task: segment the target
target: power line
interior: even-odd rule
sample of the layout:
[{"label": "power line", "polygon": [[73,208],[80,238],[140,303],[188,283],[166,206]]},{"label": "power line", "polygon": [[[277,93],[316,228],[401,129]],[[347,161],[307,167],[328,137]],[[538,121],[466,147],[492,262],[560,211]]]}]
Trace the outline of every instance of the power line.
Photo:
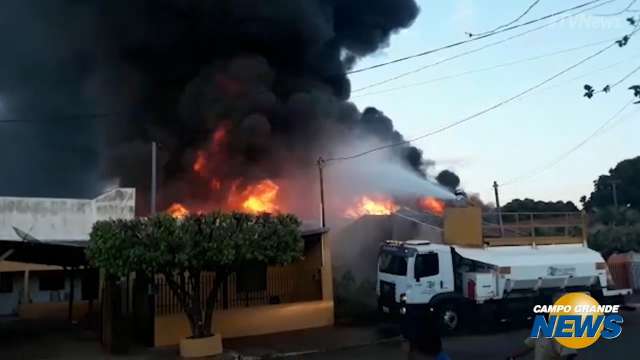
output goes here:
[{"label": "power line", "polygon": [[639,65],[631,71],[616,82],[614,84],[610,85],[610,89],[611,89],[619,85],[626,80],[635,73],[640,70],[640,65]]},{"label": "power line", "polygon": [[[639,54],[628,58],[624,60],[621,60],[599,68],[585,72],[577,76],[571,78],[566,81],[571,82],[582,79],[590,75],[610,69],[620,65],[636,58]],[[563,84],[558,84],[557,85],[547,86],[539,91],[543,91],[551,89],[562,85]]]},{"label": "power line", "polygon": [[366,96],[386,93],[420,86],[436,82],[460,77],[476,73],[484,72],[504,67],[515,65],[526,62],[534,61],[553,56],[579,50],[591,47],[612,41],[614,39],[601,40],[603,41],[594,42],[575,47],[568,48],[536,56],[516,60],[487,67],[474,69],[463,72],[439,77],[423,81],[407,84],[400,86],[367,93],[354,96],[353,98],[358,98]]},{"label": "power line", "polygon": [[500,29],[514,24],[520,20],[525,16],[536,6],[537,6],[540,1],[541,0],[535,0],[534,2],[530,4],[526,10],[516,18],[513,20],[505,24],[499,26],[491,30],[475,34],[476,33],[473,33],[467,32],[467,35],[471,37],[476,36],[481,36],[490,33],[494,32]]},{"label": "power line", "polygon": [[627,108],[633,103],[633,101],[629,101],[603,122],[597,129],[584,139],[574,146],[551,161],[524,174],[509,180],[499,185],[501,186],[508,186],[523,181],[528,180],[552,168],[595,137],[601,132]]},{"label": "power line", "polygon": [[631,2],[623,9],[617,12],[606,14],[596,14],[596,16],[604,16],[602,17],[609,16],[615,16],[620,15],[626,12],[638,12],[638,10],[634,10],[630,8],[638,1],[636,0],[631,0]]},{"label": "power line", "polygon": [[[126,114],[122,112],[117,112],[115,113],[89,114],[63,115],[65,116],[44,117],[45,119],[50,120],[70,121],[85,120],[106,118]],[[40,119],[0,119],[0,123],[41,123],[52,124],[52,123],[45,121],[44,122],[41,117]]]},{"label": "power line", "polygon": [[[389,78],[375,82],[352,91],[354,93],[388,83],[407,76],[420,72],[424,70],[441,64],[458,58],[484,50],[488,48],[496,46],[526,35],[543,29],[551,26],[565,20],[565,19],[576,16],[590,10],[596,7],[591,7],[571,15],[557,19],[554,21],[525,31],[497,41],[463,52],[417,68],[409,71],[404,72]],[[604,5],[602,4],[595,6],[598,7]]]},{"label": "power line", "polygon": [[607,93],[622,83],[634,74],[640,70],[640,65],[634,68],[634,69],[612,84],[608,84],[603,88],[595,92],[592,87],[588,84],[583,87],[586,91],[585,96],[589,98],[592,98],[594,94],[599,93]]},{"label": "power line", "polygon": [[[445,131],[449,129],[462,124],[494,110],[515,100],[537,89],[559,77],[588,61],[596,57],[618,44],[614,42],[605,47],[575,63],[568,67],[536,84],[516,94],[478,112],[432,131],[411,139],[389,144],[376,147],[369,150],[351,155],[326,159],[325,162],[334,161],[348,160],[364,156],[371,153],[390,148],[405,145]],[[637,28],[629,34],[629,38],[635,34],[638,30]]]},{"label": "power line", "polygon": [[639,111],[640,113],[640,108],[639,108],[634,111],[628,114],[620,120],[611,125],[605,129],[600,133],[600,136],[605,134],[623,124],[624,123],[634,115],[636,115]]},{"label": "power line", "polygon": [[[601,72],[615,67],[634,59],[638,56],[634,55],[624,60],[617,61],[606,66],[591,70],[569,79],[562,83],[545,87],[535,92],[535,93],[539,93],[564,85],[566,83],[572,82],[586,77],[595,73]],[[352,97],[353,98],[358,98],[371,95],[375,95],[411,87],[440,81],[463,76],[472,73],[471,71],[445,76],[428,80],[423,82],[410,84],[404,86],[367,93]],[[486,68],[484,69],[479,69],[472,72],[478,72],[486,70],[490,70],[490,68]]]},{"label": "power line", "polygon": [[[600,2],[604,0],[593,0],[588,2],[566,9],[532,20],[519,24],[507,27],[497,31],[484,35],[471,38],[446,45],[414,54],[377,64],[353,70],[347,72],[347,74],[354,74],[405,61],[411,59],[431,54],[440,51],[476,41],[505,32],[529,25],[541,21],[569,12],[586,7]],[[595,6],[580,12],[579,13],[601,7],[617,0],[607,0]],[[566,18],[580,14],[578,13],[567,17]]]}]

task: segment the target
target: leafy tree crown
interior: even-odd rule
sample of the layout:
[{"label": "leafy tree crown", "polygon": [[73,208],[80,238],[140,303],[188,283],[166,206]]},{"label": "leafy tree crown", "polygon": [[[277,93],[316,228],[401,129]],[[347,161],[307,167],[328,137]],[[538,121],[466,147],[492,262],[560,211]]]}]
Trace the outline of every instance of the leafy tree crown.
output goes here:
[{"label": "leafy tree crown", "polygon": [[235,213],[214,212],[209,214],[190,215],[180,220],[164,214],[142,219],[100,221],[94,224],[91,234],[87,254],[90,260],[97,266],[114,275],[125,275],[131,272],[142,271],[149,275],[172,272],[187,272],[214,271],[222,269],[233,269],[248,263],[257,262],[271,264],[286,264],[294,261],[302,256],[303,244],[299,229],[301,223],[295,216],[286,214],[273,216],[268,214],[258,215]]}]

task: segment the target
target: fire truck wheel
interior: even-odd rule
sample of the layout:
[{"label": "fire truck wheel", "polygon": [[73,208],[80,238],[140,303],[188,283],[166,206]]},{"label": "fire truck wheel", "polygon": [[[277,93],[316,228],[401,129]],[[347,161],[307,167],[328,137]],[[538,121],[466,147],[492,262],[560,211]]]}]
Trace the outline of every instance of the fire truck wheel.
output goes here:
[{"label": "fire truck wheel", "polygon": [[437,312],[438,317],[440,326],[442,331],[447,334],[453,334],[459,332],[462,328],[462,324],[461,307],[456,304],[450,303],[445,303],[438,307]]}]

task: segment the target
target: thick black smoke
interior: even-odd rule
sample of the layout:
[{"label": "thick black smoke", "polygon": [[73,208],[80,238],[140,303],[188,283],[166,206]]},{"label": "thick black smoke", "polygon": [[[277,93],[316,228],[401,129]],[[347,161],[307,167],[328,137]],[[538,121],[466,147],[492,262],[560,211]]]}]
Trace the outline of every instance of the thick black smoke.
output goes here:
[{"label": "thick black smoke", "polygon": [[[161,183],[170,187],[192,177],[192,165],[199,149],[219,146],[205,171],[222,178],[261,178],[279,175],[285,164],[312,164],[319,155],[334,156],[335,146],[367,137],[386,142],[403,140],[388,117],[372,107],[361,113],[348,100],[351,86],[344,72],[360,58],[385,46],[393,32],[411,25],[419,10],[414,0],[135,0],[107,0],[90,2],[69,0],[7,0],[0,16],[0,36],[4,56],[0,60],[0,117],[38,122],[0,124],[1,160],[10,170],[9,176],[0,177],[0,193],[79,196],[100,188],[99,179],[118,178],[122,185],[144,189],[148,183],[149,142],[156,139],[161,145]],[[407,165],[423,176],[425,163],[418,148],[406,147],[394,151]],[[226,129],[225,141],[215,145],[211,135],[219,128]],[[188,196],[201,196],[198,186],[189,186]],[[81,114],[104,114],[97,118],[72,117]]]}]

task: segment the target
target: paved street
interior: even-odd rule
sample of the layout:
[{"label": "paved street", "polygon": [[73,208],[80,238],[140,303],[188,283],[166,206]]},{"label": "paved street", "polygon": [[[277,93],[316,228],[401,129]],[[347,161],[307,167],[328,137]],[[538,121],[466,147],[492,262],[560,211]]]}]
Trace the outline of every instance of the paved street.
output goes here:
[{"label": "paved street", "polygon": [[[280,352],[302,352],[316,348],[324,349],[361,344],[391,337],[379,344],[347,348],[343,350],[326,351],[302,356],[293,356],[288,358],[308,360],[375,359],[402,359],[406,357],[401,341],[395,340],[398,333],[388,326],[358,328],[340,327],[296,332],[256,338],[239,339],[226,342],[227,348],[238,350],[247,355],[263,355]],[[130,353],[124,356],[109,355],[103,351],[93,334],[59,323],[48,323],[12,322],[0,321],[0,359],[48,359],[86,359],[161,360],[176,359],[176,349],[149,349],[137,347],[132,348]],[[510,330],[494,331],[490,334],[473,334],[444,338],[444,345],[446,350],[454,360],[461,359],[504,359],[511,352],[519,347],[528,334],[528,329],[520,328]],[[614,340],[600,340],[593,346],[580,352],[580,359],[604,359],[611,360],[636,358],[636,354],[640,340],[640,311],[623,313],[625,321],[621,337]]]},{"label": "paved street", "polygon": [[[453,360],[482,359],[505,359],[508,354],[519,347],[528,334],[528,329],[519,329],[488,335],[469,335],[444,338],[444,347]],[[628,312],[623,313],[625,320],[622,334],[618,339],[612,340],[601,339],[593,346],[579,352],[579,359],[628,359],[637,358],[640,344],[640,311]],[[314,354],[301,357],[306,360],[330,359],[335,360],[348,359],[352,360],[365,359],[401,359],[405,356],[400,341],[338,351]]]}]

